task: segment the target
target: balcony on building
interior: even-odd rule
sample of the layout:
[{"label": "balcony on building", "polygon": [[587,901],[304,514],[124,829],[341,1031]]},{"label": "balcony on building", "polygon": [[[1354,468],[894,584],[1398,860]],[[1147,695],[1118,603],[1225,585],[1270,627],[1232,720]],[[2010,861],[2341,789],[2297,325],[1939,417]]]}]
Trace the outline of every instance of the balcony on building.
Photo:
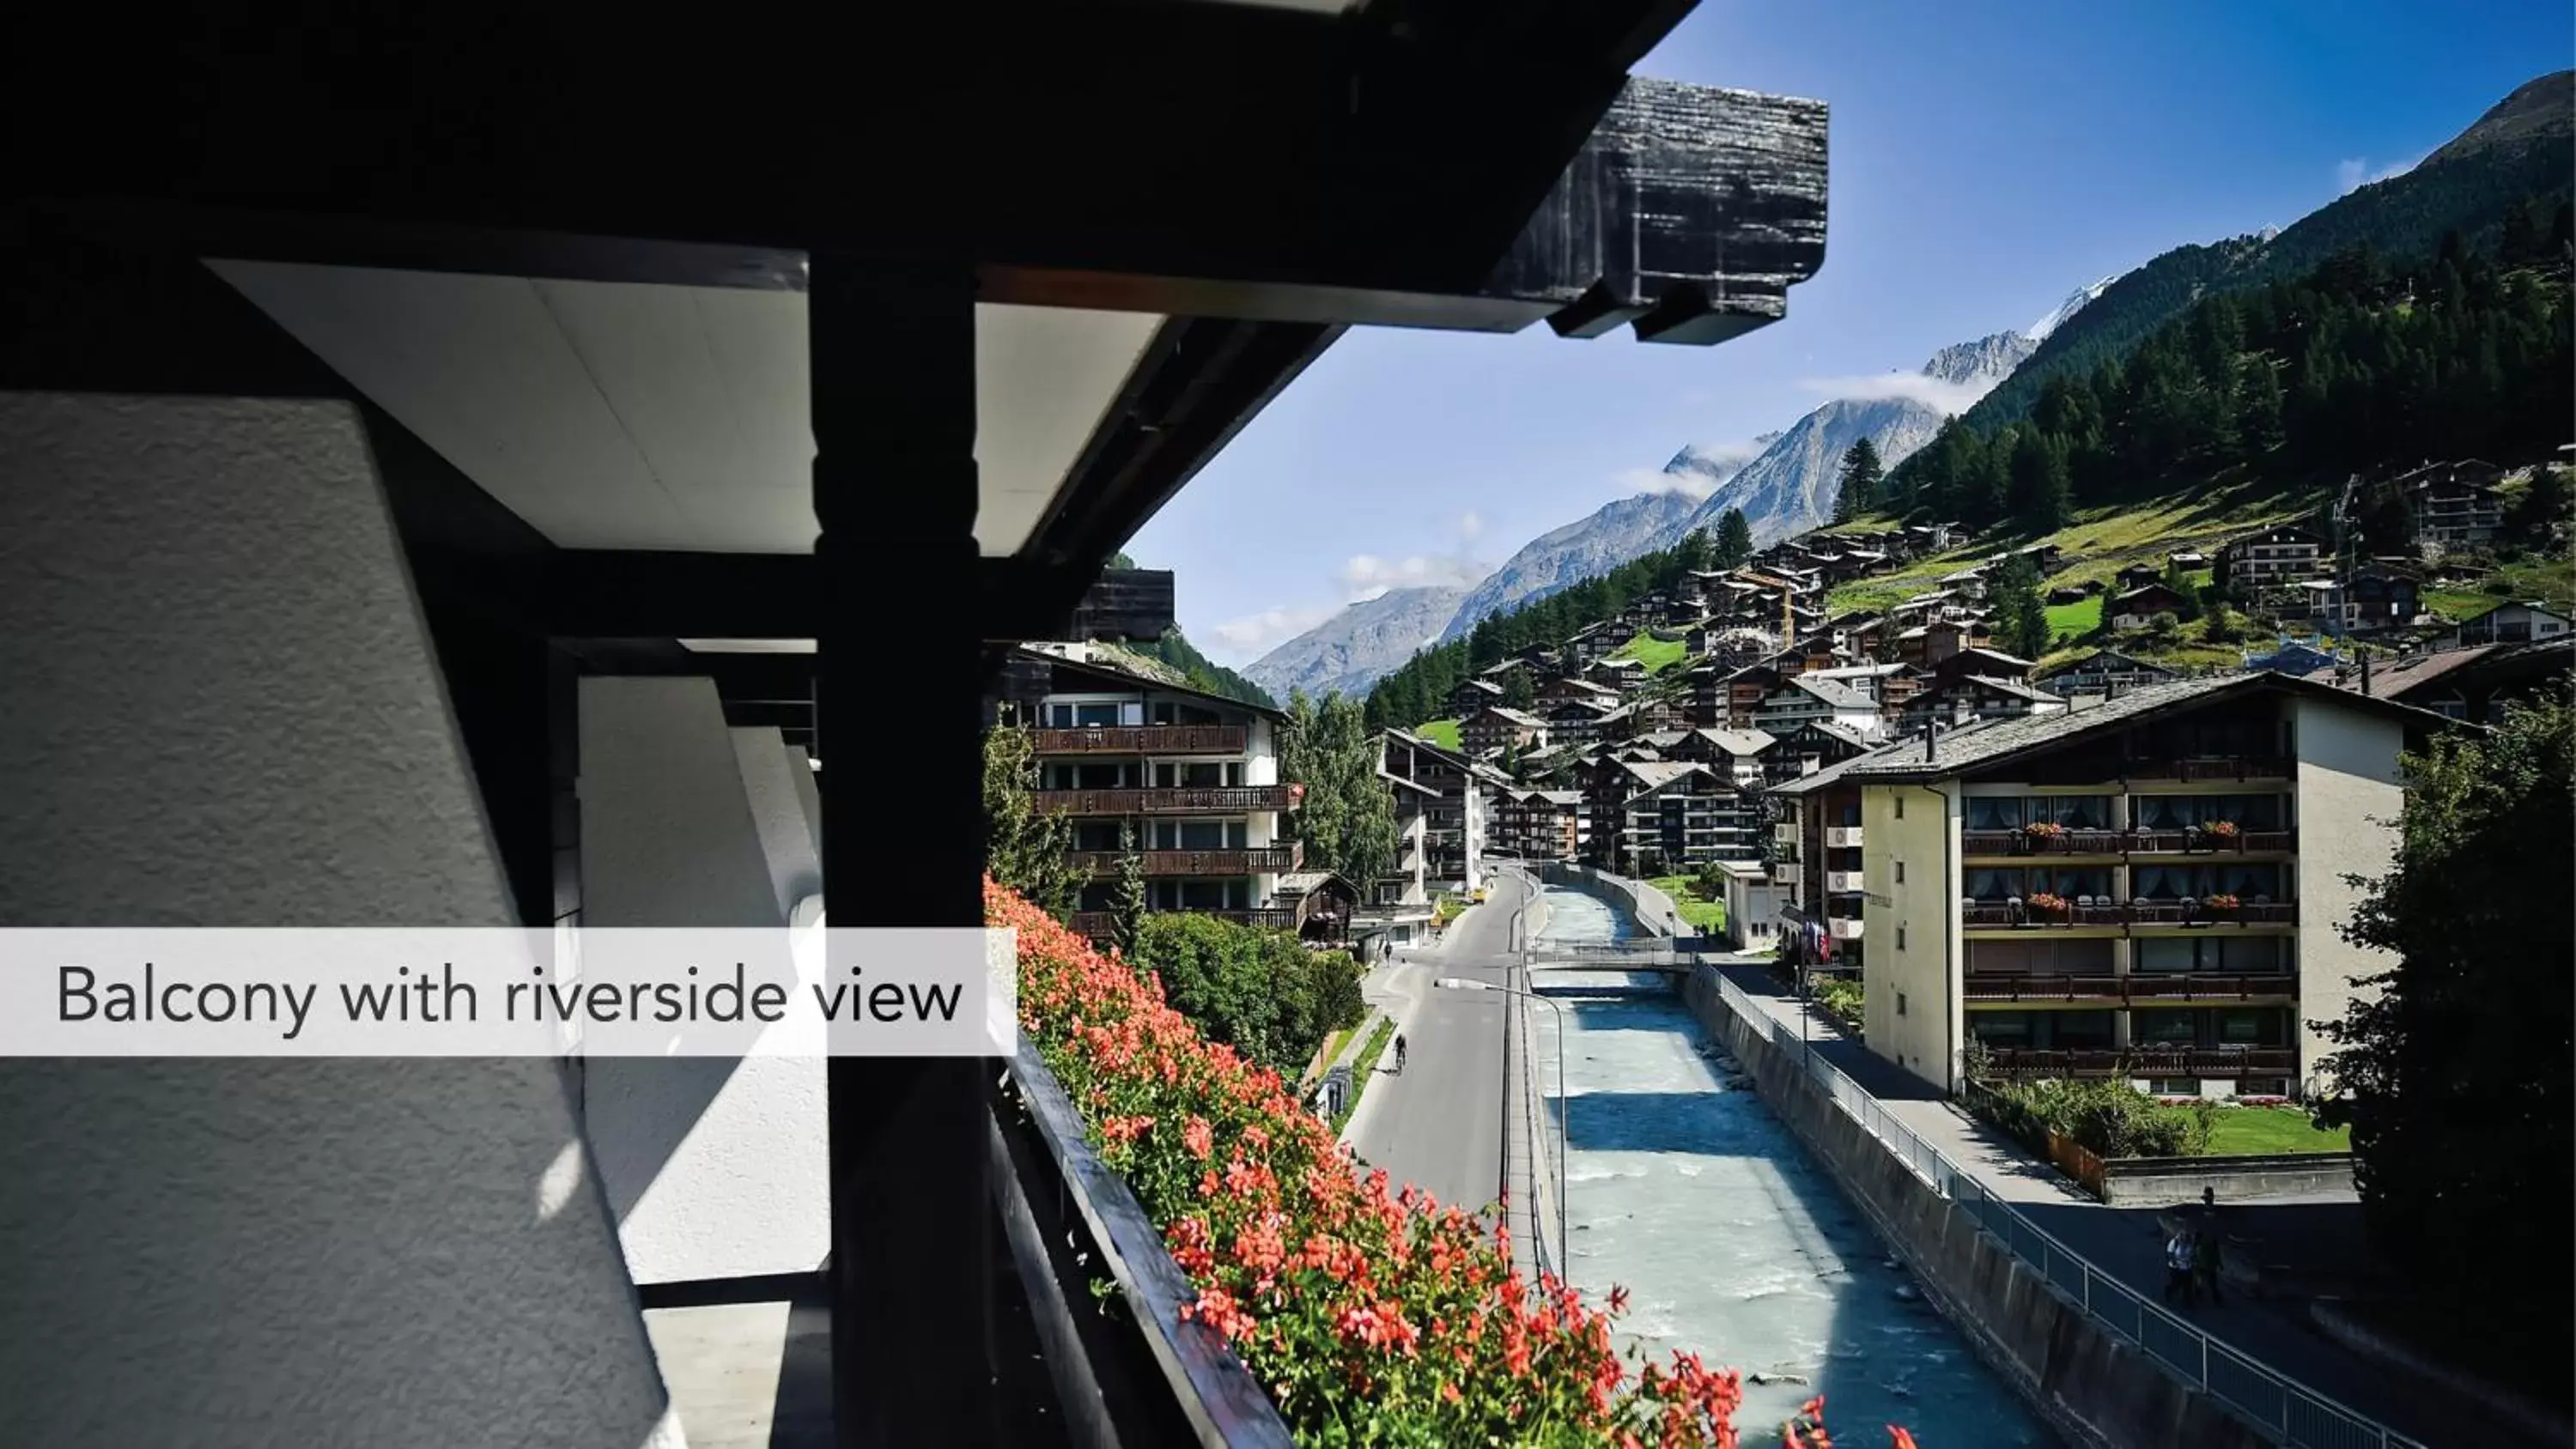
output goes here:
[{"label": "balcony on building", "polygon": [[1108,756],[1200,755],[1243,755],[1248,748],[1250,732],[1247,726],[1220,724],[1166,724],[1137,726],[1107,725],[1067,728],[1040,727],[1030,731],[1032,751],[1038,756],[1077,755]]},{"label": "balcony on building", "polygon": [[2064,1049],[1989,1047],[1988,1064],[2001,1074],[2031,1077],[2087,1077],[2159,1080],[2189,1078],[2239,1079],[2250,1076],[2292,1076],[2297,1072],[2297,1049],[2290,1047],[2220,1047],[2201,1049]]},{"label": "balcony on building", "polygon": [[1032,793],[1033,805],[1039,810],[1081,817],[1116,817],[1158,815],[1225,814],[1292,810],[1297,787],[1282,784],[1078,789],[1044,789]]},{"label": "balcony on building", "polygon": [[[1296,870],[1302,867],[1302,841],[1265,846],[1200,849],[1145,849],[1134,852],[1148,877],[1236,877]],[[1127,855],[1119,850],[1078,850],[1068,853],[1068,860],[1079,870],[1095,878],[1117,876]]]},{"label": "balcony on building", "polygon": [[1843,826],[1828,826],[1824,832],[1824,843],[1828,849],[1861,848],[1864,844],[1862,827],[1855,825]]}]

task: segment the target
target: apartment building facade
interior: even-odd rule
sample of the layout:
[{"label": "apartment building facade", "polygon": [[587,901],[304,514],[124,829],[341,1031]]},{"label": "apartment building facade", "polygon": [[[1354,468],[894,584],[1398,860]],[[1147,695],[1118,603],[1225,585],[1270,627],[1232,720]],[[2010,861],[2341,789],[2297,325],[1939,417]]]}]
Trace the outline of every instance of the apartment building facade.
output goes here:
[{"label": "apartment building facade", "polygon": [[2442,726],[2438,715],[2272,673],[2151,685],[2079,711],[1996,721],[1878,751],[1845,767],[1841,779],[1859,787],[1868,1045],[1945,1091],[1980,1057],[1990,1072],[2042,1076],[2120,1076],[2161,1095],[2302,1096],[2331,1088],[2318,1069],[2326,1046],[2309,1023],[2343,1016],[2355,979],[2393,964],[2338,935],[2360,895],[2350,878],[2383,874],[2392,859],[2402,796],[2397,760],[2411,735]]},{"label": "apartment building facade", "polygon": [[1591,815],[1588,801],[1581,791],[1570,789],[1511,787],[1494,792],[1496,822],[1491,844],[1498,857],[1526,860],[1574,861],[1582,858],[1591,838]]},{"label": "apartment building facade", "polygon": [[1492,785],[1489,774],[1460,753],[1441,748],[1408,731],[1389,729],[1383,735],[1382,759],[1385,772],[1427,791],[1423,808],[1422,853],[1425,889],[1473,892],[1484,884]]},{"label": "apartment building facade", "polygon": [[2490,546],[2503,531],[2503,501],[2495,485],[2503,479],[2503,469],[2477,459],[2430,464],[2391,480],[2404,498],[2416,548],[2427,558],[2437,558],[2448,552]]},{"label": "apartment building facade", "polygon": [[1034,806],[1072,818],[1074,862],[1086,876],[1071,925],[1094,936],[1106,935],[1124,851],[1132,848],[1142,860],[1150,910],[1203,912],[1242,924],[1289,928],[1292,913],[1272,905],[1280,875],[1302,868],[1302,849],[1284,835],[1281,817],[1295,805],[1298,790],[1278,778],[1278,746],[1283,714],[1174,684],[1148,679],[1096,659],[1091,646],[1063,645],[1017,651],[1043,661],[1042,693],[1015,701],[1017,720],[1028,729],[1039,775]]},{"label": "apartment building facade", "polygon": [[2218,552],[2215,574],[2220,582],[2250,598],[2260,590],[2292,584],[2327,574],[2331,561],[2328,540],[2304,527],[2284,525],[2241,536],[2226,543]]},{"label": "apartment building facade", "polygon": [[1704,764],[1666,761],[1603,762],[1593,797],[1592,861],[1618,873],[1642,876],[1690,872],[1720,860],[1750,860],[1759,853],[1750,833],[1754,814],[1747,796]]}]

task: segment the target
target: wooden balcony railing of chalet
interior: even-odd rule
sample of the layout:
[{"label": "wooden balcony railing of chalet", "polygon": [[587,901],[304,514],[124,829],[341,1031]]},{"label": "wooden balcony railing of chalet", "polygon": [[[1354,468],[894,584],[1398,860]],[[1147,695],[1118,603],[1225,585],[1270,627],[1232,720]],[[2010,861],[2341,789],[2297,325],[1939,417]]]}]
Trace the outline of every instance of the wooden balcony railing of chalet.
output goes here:
[{"label": "wooden balcony railing of chalet", "polygon": [[[1179,914],[1202,915],[1244,926],[1268,929],[1291,930],[1296,928],[1295,911],[1289,908],[1242,910],[1219,909],[1203,910],[1182,910]],[[1076,911],[1069,918],[1070,929],[1097,940],[1106,939],[1114,933],[1115,913],[1107,911]]]},{"label": "wooden balcony railing of chalet", "polygon": [[2169,901],[2097,902],[2093,905],[2072,904],[2063,909],[2050,910],[2002,902],[1965,901],[1961,908],[1961,925],[1970,928],[2027,928],[2142,925],[2295,925],[2297,920],[2296,902],[2250,902],[2231,907],[2210,907],[2191,902]]},{"label": "wooden balcony railing of chalet", "polygon": [[2091,1000],[2125,1002],[2239,1001],[2296,994],[2297,978],[2287,973],[2224,975],[2197,973],[2133,973],[2127,976],[2109,974],[2035,973],[1971,970],[1963,976],[1962,999],[1973,1002],[2043,1002]]},{"label": "wooden balcony railing of chalet", "polygon": [[2198,831],[2133,829],[2128,831],[2071,829],[2056,835],[2034,835],[2025,830],[1962,830],[1961,845],[1963,856],[1976,857],[2043,855],[2094,856],[2149,854],[2227,854],[2286,853],[2296,850],[2295,830],[2245,830],[2226,837]]},{"label": "wooden balcony railing of chalet", "polygon": [[1255,786],[1042,790],[1031,793],[1034,806],[1039,810],[1082,816],[1122,816],[1175,814],[1220,814],[1286,810],[1292,808],[1296,787],[1284,784]]},{"label": "wooden balcony railing of chalet", "polygon": [[2225,1078],[2252,1075],[2288,1075],[2296,1071],[2296,1050],[2288,1047],[2212,1047],[2184,1049],[2160,1048],[2058,1050],[2026,1048],[1989,1048],[1988,1061],[1993,1069],[2019,1076],[2109,1076],[2115,1073],[2154,1078]]},{"label": "wooden balcony railing of chalet", "polygon": [[[1228,877],[1297,870],[1302,862],[1302,841],[1263,847],[1190,850],[1146,850],[1138,852],[1146,876]],[[1077,869],[1095,877],[1117,875],[1124,856],[1118,851],[1071,851],[1068,858]]]},{"label": "wooden balcony railing of chalet", "polygon": [[1155,725],[1151,726],[1103,726],[1068,728],[1041,728],[1030,730],[1032,750],[1039,755],[1171,755],[1205,754],[1242,755],[1248,748],[1249,728],[1239,725]]},{"label": "wooden balcony railing of chalet", "polygon": [[2170,780],[2184,783],[2289,778],[2293,770],[2291,761],[2278,757],[2247,756],[2186,759],[2142,759],[2125,762],[2121,768],[2123,778],[2131,780]]}]

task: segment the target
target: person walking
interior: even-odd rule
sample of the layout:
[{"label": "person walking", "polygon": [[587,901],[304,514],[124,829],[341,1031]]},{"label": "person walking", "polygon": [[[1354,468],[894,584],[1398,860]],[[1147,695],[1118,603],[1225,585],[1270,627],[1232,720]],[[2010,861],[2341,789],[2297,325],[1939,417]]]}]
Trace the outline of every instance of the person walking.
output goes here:
[{"label": "person walking", "polygon": [[2219,1291],[2220,1241],[2213,1224],[2205,1224],[2193,1237],[2192,1267],[2196,1290],[2207,1294],[2209,1300],[2214,1306],[2220,1302]]},{"label": "person walking", "polygon": [[2179,1295],[2185,1308],[2193,1305],[2193,1243],[2189,1232],[2178,1230],[2166,1246],[2167,1277],[2163,1292],[2163,1300],[2170,1305]]}]

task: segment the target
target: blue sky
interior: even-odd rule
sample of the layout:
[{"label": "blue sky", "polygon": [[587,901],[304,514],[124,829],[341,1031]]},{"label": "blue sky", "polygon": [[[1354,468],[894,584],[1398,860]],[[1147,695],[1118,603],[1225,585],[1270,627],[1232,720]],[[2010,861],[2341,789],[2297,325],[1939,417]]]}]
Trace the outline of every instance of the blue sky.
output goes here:
[{"label": "blue sky", "polygon": [[1240,666],[1355,599],[1393,584],[1472,581],[1532,537],[1636,490],[1684,443],[1732,444],[1787,425],[1832,394],[1834,380],[1917,367],[1940,346],[2031,324],[2080,285],[2126,270],[2171,247],[2286,224],[2365,180],[2414,163],[2528,78],[2571,65],[2576,29],[2565,0],[2390,4],[2343,0],[2110,0],[1938,4],[1929,0],[1704,0],[1637,73],[1820,98],[1831,104],[1829,251],[1818,277],[1791,290],[1787,320],[1714,349],[1644,345],[1623,332],[1590,342],[1558,340],[1540,326],[1509,337],[1373,329],[1348,333],[1143,530],[1127,549],[1142,565],[1176,569],[1180,623],[1217,660]]}]

